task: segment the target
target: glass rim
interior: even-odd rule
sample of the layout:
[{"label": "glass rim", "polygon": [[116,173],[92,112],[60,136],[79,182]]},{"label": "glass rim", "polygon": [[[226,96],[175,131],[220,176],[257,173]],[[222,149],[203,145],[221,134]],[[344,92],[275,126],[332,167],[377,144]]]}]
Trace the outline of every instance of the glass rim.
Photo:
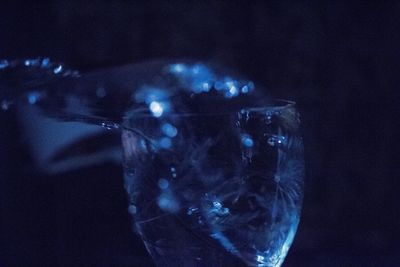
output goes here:
[{"label": "glass rim", "polygon": [[239,113],[248,111],[251,112],[277,112],[288,109],[296,107],[296,102],[292,100],[278,99],[273,98],[266,100],[265,105],[244,106],[233,111],[221,112],[209,112],[211,113],[203,112],[192,113],[188,112],[170,112],[163,114],[159,116],[154,116],[148,109],[144,109],[139,111],[134,111],[123,116],[121,121],[126,122],[133,117],[138,118],[152,118],[159,119],[171,117],[179,117],[212,116],[226,116],[235,115]]}]

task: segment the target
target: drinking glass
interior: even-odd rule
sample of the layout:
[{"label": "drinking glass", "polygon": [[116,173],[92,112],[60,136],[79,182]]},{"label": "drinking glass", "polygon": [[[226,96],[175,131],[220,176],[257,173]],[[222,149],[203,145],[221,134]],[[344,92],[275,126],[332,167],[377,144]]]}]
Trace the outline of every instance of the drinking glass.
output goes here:
[{"label": "drinking glass", "polygon": [[[87,127],[100,126],[122,132],[122,140],[125,187],[129,197],[129,211],[132,215],[135,232],[140,236],[157,266],[281,266],[293,240],[299,221],[303,195],[303,178],[304,174],[303,151],[299,115],[294,102],[282,100],[271,101],[263,95],[253,82],[241,79],[222,70],[197,62],[150,62],[97,71],[81,75],[45,58],[20,61],[0,61],[0,97],[2,110],[9,110],[11,103],[22,103],[29,108],[39,108],[41,116],[56,119],[44,127],[27,127],[27,132],[42,139],[42,135],[49,135],[53,141],[47,144],[32,141],[33,150],[38,152],[44,169],[60,171],[59,166],[48,166],[56,144],[69,142],[81,146],[82,142],[71,142],[77,138],[89,143]],[[85,150],[79,147],[77,161],[63,161],[64,170],[74,168],[101,160],[100,150],[84,154]],[[61,131],[60,124],[67,121],[81,123],[74,135]],[[37,121],[30,109],[25,110],[21,107],[23,124],[30,126],[28,122]],[[103,139],[97,140],[100,149],[104,143]],[[93,156],[93,161],[88,160],[88,154]]]},{"label": "drinking glass", "polygon": [[245,106],[241,103],[222,107],[216,96],[211,100],[209,96],[206,101],[197,100],[196,112],[187,112],[176,109],[167,113],[161,102],[152,103],[149,110],[144,110],[124,117],[122,136],[125,185],[130,200],[129,211],[133,215],[135,231],[140,235],[156,266],[280,266],[284,259],[293,240],[299,220],[303,194],[303,144],[299,128],[300,120],[294,102],[281,100],[270,101],[261,106]]}]

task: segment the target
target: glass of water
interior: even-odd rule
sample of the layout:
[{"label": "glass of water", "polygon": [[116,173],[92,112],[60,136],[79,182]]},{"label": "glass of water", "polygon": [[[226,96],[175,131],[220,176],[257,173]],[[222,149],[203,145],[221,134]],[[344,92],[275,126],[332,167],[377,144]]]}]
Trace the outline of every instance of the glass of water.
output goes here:
[{"label": "glass of water", "polygon": [[[51,168],[46,159],[50,158],[55,144],[65,143],[65,136],[72,140],[88,135],[87,127],[94,127],[97,134],[99,126],[122,132],[122,138],[125,185],[129,198],[129,211],[132,215],[135,230],[142,239],[157,266],[281,266],[293,240],[299,220],[303,194],[303,146],[299,128],[300,120],[294,102],[281,100],[269,101],[255,87],[253,82],[240,79],[201,63],[185,62],[170,63],[162,62],[151,62],[108,70],[102,70],[82,76],[44,58],[20,61],[0,61],[0,84],[1,110],[8,110],[12,103],[23,102],[29,107],[40,108],[41,114],[55,119],[54,124],[49,124],[41,131],[28,128],[27,132],[40,138],[56,133],[53,129],[60,130],[59,124],[66,121],[82,123],[74,135],[64,133],[50,138],[59,142],[44,146],[33,140],[33,150],[39,152],[39,160],[46,169],[60,171],[60,168]],[[80,155],[76,160],[64,166],[69,169],[92,163],[86,154]],[[24,122],[38,121],[33,117],[25,115],[34,113],[28,110],[22,113]],[[102,154],[96,151],[91,159],[98,163]]]},{"label": "glass of water", "polygon": [[216,96],[205,101],[196,99],[197,106],[189,112],[155,101],[150,104],[150,108],[125,117],[122,138],[124,154],[125,185],[130,201],[129,211],[133,216],[135,229],[142,239],[157,266],[280,266],[284,259],[293,240],[299,220],[303,194],[304,165],[303,160],[303,145],[299,129],[300,120],[294,102],[278,100],[255,106],[239,103],[226,106]]}]

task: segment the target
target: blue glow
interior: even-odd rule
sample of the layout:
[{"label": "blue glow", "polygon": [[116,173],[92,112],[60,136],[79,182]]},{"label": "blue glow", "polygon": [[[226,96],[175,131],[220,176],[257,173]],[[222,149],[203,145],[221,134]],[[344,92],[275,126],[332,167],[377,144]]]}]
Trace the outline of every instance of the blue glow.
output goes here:
[{"label": "blue glow", "polygon": [[244,93],[248,93],[249,91],[249,87],[246,85],[242,87],[241,92]]},{"label": "blue glow", "polygon": [[219,209],[223,206],[222,205],[219,201],[214,201],[213,204],[214,207],[218,209]]},{"label": "blue glow", "polygon": [[172,145],[172,143],[171,138],[165,137],[163,138],[159,141],[160,148],[161,147],[167,149],[171,147]]},{"label": "blue glow", "polygon": [[173,213],[177,212],[179,209],[179,205],[175,198],[169,193],[163,193],[158,199],[157,201],[158,205],[162,210]]},{"label": "blue glow", "polygon": [[27,66],[35,65],[34,64],[34,60],[33,60],[28,59],[24,61],[24,65]]},{"label": "blue glow", "polygon": [[211,86],[209,82],[203,82],[202,87],[203,91],[208,92],[211,88]]},{"label": "blue glow", "polygon": [[174,73],[180,73],[186,70],[186,66],[185,65],[181,63],[176,63],[178,64],[172,64],[170,67],[170,71]]},{"label": "blue glow", "polygon": [[145,102],[146,104],[150,104],[151,102],[156,101],[160,102],[166,100],[170,94],[170,92],[164,89],[147,86],[143,86],[142,88],[137,91],[133,97],[135,101],[140,102]]},{"label": "blue glow", "polygon": [[204,66],[200,65],[194,65],[192,68],[193,75],[194,74],[199,74],[202,69],[205,69]]},{"label": "blue glow", "polygon": [[169,66],[169,71],[176,76],[183,87],[195,93],[207,92],[211,89],[213,81],[215,80],[215,74],[208,67],[203,64],[186,65],[180,63],[174,64]]},{"label": "blue glow", "polygon": [[63,68],[62,65],[57,66],[56,69],[55,67],[53,71],[55,75],[56,74],[57,74],[61,72]]},{"label": "blue glow", "polygon": [[253,139],[248,135],[246,134],[242,136],[242,144],[247,147],[253,147],[254,143]]},{"label": "blue glow", "polygon": [[41,95],[39,92],[30,92],[32,93],[28,94],[28,96],[27,96],[29,104],[33,104],[38,103],[36,102],[40,99]]},{"label": "blue glow", "polygon": [[168,123],[164,123],[161,127],[162,132],[166,135],[172,138],[176,136],[178,131],[174,126]]},{"label": "blue glow", "polygon": [[214,85],[215,89],[219,91],[224,89],[224,83],[220,81],[216,81]]},{"label": "blue glow", "polygon": [[210,214],[215,214],[219,216],[225,216],[229,214],[230,214],[230,212],[229,208],[223,207],[223,205],[218,201],[213,201],[213,206],[209,211]]},{"label": "blue glow", "polygon": [[158,185],[160,188],[161,189],[165,190],[166,189],[169,187],[169,182],[165,179],[161,178],[160,180],[159,178]]},{"label": "blue glow", "polygon": [[235,85],[231,85],[233,86],[230,86],[229,93],[232,95],[237,95],[238,94],[238,90],[236,86]]},{"label": "blue glow", "polygon": [[159,117],[162,116],[162,115],[164,111],[162,106],[159,102],[155,101],[152,101],[149,106],[151,112],[152,112],[155,117]]},{"label": "blue glow", "polygon": [[9,62],[6,60],[0,60],[0,69],[3,69],[9,66]]},{"label": "blue glow", "polygon": [[42,60],[41,67],[43,68],[47,68],[48,67],[50,63],[50,59],[49,58],[45,58]]}]

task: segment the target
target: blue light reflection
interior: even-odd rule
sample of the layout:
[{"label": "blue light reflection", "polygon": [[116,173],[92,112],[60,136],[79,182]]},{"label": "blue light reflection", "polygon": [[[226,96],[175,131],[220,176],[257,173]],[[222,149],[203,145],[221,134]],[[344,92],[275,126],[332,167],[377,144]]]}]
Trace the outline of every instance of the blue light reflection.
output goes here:
[{"label": "blue light reflection", "polygon": [[161,127],[161,131],[166,135],[167,135],[167,136],[172,138],[176,136],[178,131],[174,126],[168,123],[164,123]]}]

